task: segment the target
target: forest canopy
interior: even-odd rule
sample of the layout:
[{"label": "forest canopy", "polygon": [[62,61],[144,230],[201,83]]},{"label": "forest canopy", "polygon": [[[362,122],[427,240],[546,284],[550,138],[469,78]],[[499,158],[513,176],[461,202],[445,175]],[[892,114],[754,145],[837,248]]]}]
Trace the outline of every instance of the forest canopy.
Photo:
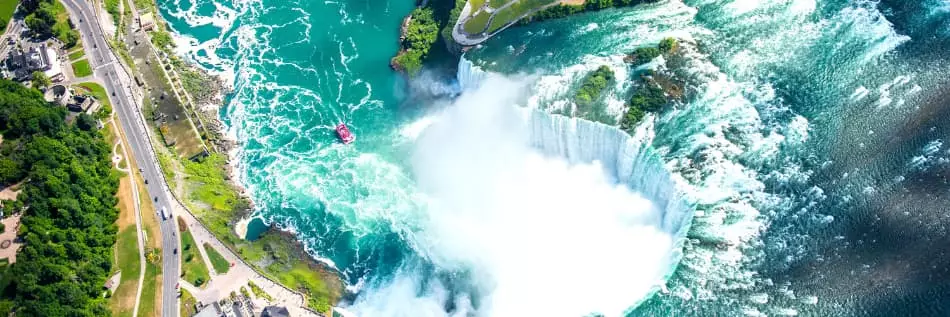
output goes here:
[{"label": "forest canopy", "polygon": [[17,255],[17,261],[4,273],[6,282],[0,294],[0,307],[12,307],[17,316],[110,316],[103,295],[103,285],[112,267],[113,245],[115,241],[117,212],[115,195],[118,185],[118,178],[111,166],[109,147],[100,133],[92,127],[65,124],[66,109],[45,102],[40,92],[7,80],[0,80],[0,130],[5,138],[0,148],[0,176],[5,184],[24,181],[19,198],[24,207],[18,234],[25,242]]}]

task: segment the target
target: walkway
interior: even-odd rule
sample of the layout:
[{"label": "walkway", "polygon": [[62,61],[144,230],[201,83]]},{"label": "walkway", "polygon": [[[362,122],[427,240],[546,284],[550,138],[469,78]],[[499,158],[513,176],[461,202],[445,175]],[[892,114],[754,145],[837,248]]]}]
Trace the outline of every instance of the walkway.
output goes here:
[{"label": "walkway", "polygon": [[7,259],[10,264],[16,262],[16,254],[19,248],[22,244],[16,242],[17,231],[20,221],[21,214],[16,214],[2,220],[2,222],[5,227],[4,232],[0,236],[0,242],[10,240],[11,244],[5,248],[0,247],[0,259]]},{"label": "walkway", "polygon": [[[136,223],[137,243],[139,254],[140,271],[135,298],[135,302],[132,316],[138,316],[139,307],[143,289],[144,277],[146,269],[146,260],[144,246],[144,234],[140,206],[141,202],[137,185],[134,175],[132,162],[126,158],[127,148],[125,144],[125,139],[117,125],[114,109],[112,114],[111,112],[109,119],[105,124],[109,122],[115,122],[112,127],[116,136],[116,143],[113,149],[113,162],[116,169],[126,173],[132,188],[132,196]],[[126,162],[126,168],[122,169],[119,165],[124,159]],[[120,147],[122,155],[117,154]]]},{"label": "walkway", "polygon": [[486,24],[486,30],[489,28],[497,13],[502,10],[521,0],[514,0],[508,2],[502,6],[491,10],[487,10],[488,5],[486,2],[485,7],[477,9],[473,11],[471,7],[470,1],[466,1],[464,8],[461,12],[452,32],[454,41],[464,46],[471,46],[479,44],[515,24],[522,19],[539,11],[561,4],[573,4],[579,1],[583,2],[585,0],[566,0],[556,1],[537,8],[526,13],[503,26],[492,32],[481,32],[477,34],[469,34],[464,29],[464,24],[475,15],[471,13],[482,11],[492,14]]},{"label": "walkway", "polygon": [[[292,316],[320,316],[304,308],[306,304],[302,295],[293,291],[266,278],[254,270],[233,253],[200,224],[194,216],[176,204],[173,208],[176,215],[182,218],[187,224],[188,228],[195,240],[196,245],[202,253],[202,257],[212,274],[209,281],[203,289],[199,288],[184,280],[179,280],[180,285],[187,290],[199,301],[203,303],[211,303],[230,296],[231,292],[240,292],[241,287],[245,287],[249,291],[248,281],[252,282],[258,286],[274,299],[272,303],[252,295],[252,302],[258,310],[271,305],[286,306]],[[213,272],[213,267],[207,258],[203,247],[205,243],[209,244],[229,262],[233,264],[226,274],[220,274]]]}]

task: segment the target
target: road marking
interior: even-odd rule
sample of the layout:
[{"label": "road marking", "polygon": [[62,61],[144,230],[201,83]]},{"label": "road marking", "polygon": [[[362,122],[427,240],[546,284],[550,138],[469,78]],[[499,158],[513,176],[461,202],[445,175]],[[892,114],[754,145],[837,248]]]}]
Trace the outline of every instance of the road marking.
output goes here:
[{"label": "road marking", "polygon": [[112,61],[108,61],[110,62],[103,64],[96,67],[95,70],[98,70],[104,67],[109,67],[111,66],[113,62]]}]

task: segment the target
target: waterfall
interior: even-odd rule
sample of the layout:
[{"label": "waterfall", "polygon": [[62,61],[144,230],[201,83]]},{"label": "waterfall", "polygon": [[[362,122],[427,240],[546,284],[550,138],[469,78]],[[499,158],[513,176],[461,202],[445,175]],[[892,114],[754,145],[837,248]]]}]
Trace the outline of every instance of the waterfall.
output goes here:
[{"label": "waterfall", "polygon": [[[551,114],[535,109],[528,109],[524,112],[530,128],[529,142],[531,146],[548,156],[561,157],[573,164],[587,164],[597,162],[604,168],[606,173],[614,177],[618,183],[623,183],[653,202],[659,211],[661,228],[675,237],[676,246],[670,253],[670,266],[664,275],[665,279],[671,276],[682,255],[682,247],[694,213],[694,205],[679,188],[673,176],[664,166],[664,161],[648,143],[633,137],[616,127],[580,119]],[[457,80],[463,90],[471,90],[477,87],[489,74],[463,57],[459,63]]]},{"label": "waterfall", "polygon": [[483,71],[477,66],[463,56],[459,61],[457,75],[457,82],[462,91],[476,88],[481,81],[487,76],[487,73]]}]

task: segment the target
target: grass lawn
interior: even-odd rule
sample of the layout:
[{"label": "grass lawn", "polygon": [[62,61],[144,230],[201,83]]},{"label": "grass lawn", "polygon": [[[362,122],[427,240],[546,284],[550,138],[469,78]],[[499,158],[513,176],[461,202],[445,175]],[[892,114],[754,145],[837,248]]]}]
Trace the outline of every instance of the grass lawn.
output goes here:
[{"label": "grass lawn", "polygon": [[256,298],[260,298],[265,299],[269,301],[273,301],[273,298],[261,288],[251,281],[248,281],[248,285],[251,289],[251,291],[254,295]]},{"label": "grass lawn", "polygon": [[180,316],[191,316],[197,313],[195,310],[196,300],[188,291],[181,287],[181,295],[180,302],[181,300],[180,311]]},{"label": "grass lawn", "polygon": [[281,283],[293,289],[302,290],[307,296],[308,306],[319,311],[326,312],[329,308],[329,301],[332,296],[320,274],[313,270],[307,265],[303,263],[295,263],[290,270],[277,275],[277,277]]},{"label": "grass lawn", "polygon": [[227,273],[230,267],[230,263],[215,249],[208,243],[204,243],[203,245],[211,263],[213,267],[218,274],[223,274]]},{"label": "grass lawn", "polygon": [[85,54],[84,50],[80,49],[81,50],[76,50],[68,54],[68,57],[70,61],[75,61],[85,56]]},{"label": "grass lawn", "polygon": [[485,29],[492,14],[482,11],[477,14],[464,23],[463,28],[467,33],[472,34],[477,34],[483,32]]},{"label": "grass lawn", "polygon": [[501,10],[496,12],[495,16],[488,28],[488,32],[493,32],[508,24],[508,23],[516,21],[526,14],[549,4],[556,2],[555,0],[521,0]]},{"label": "grass lawn", "polygon": [[105,0],[104,2],[105,8],[112,18],[114,24],[118,26],[120,18],[119,5],[119,0]]},{"label": "grass lawn", "polygon": [[494,8],[498,8],[509,2],[509,0],[489,0],[489,5]]},{"label": "grass lawn", "polygon": [[161,274],[161,269],[160,264],[147,263],[146,267],[145,276],[143,283],[142,296],[140,300],[139,316],[148,316],[157,317],[161,316],[161,306],[156,304],[161,302],[161,294],[158,290],[162,287]]},{"label": "grass lawn", "polygon": [[140,271],[140,264],[138,254],[136,227],[134,225],[122,228],[117,237],[115,248],[117,261],[116,268],[122,271],[120,286],[109,300],[109,307],[113,316],[132,316]]},{"label": "grass lawn", "polygon": [[[139,311],[140,316],[150,316],[157,317],[161,316],[161,306],[157,304],[161,302],[161,293],[162,281],[161,260],[154,263],[147,262]],[[140,196],[146,199],[141,199],[142,221],[146,239],[146,250],[153,250],[161,255],[161,239],[159,226],[154,207],[145,189],[145,185],[140,175],[136,174],[136,180]],[[132,170],[136,170],[133,164]]]},{"label": "grass lawn", "polygon": [[84,59],[76,62],[72,63],[72,68],[74,73],[76,77],[84,77],[92,75],[93,73],[92,67],[90,66],[89,61]]},{"label": "grass lawn", "polygon": [[11,19],[14,13],[19,0],[0,0],[0,31],[5,31],[6,27]]},{"label": "grass lawn", "polygon": [[486,0],[469,0],[469,2],[471,6],[472,12],[473,12],[484,5]]},{"label": "grass lawn", "polygon": [[[132,192],[131,178],[124,174],[120,181],[119,188],[117,193],[119,214],[116,224],[119,230],[114,247],[114,267],[113,275],[117,270],[122,272],[119,286],[109,300],[109,308],[113,316],[132,316],[138,284],[138,279],[141,272],[140,261],[138,249],[138,240],[135,222],[136,218],[134,206],[135,203]],[[112,134],[110,126],[109,139],[114,141],[116,137]]]},{"label": "grass lawn", "polygon": [[207,203],[213,211],[229,211],[234,209],[239,197],[236,194],[225,180],[227,176],[223,167],[226,163],[226,158],[220,154],[213,154],[202,159],[198,162],[187,160],[183,161],[188,180],[198,186],[192,186],[191,198]]},{"label": "grass lawn", "polygon": [[183,257],[182,264],[182,272],[183,279],[199,287],[205,284],[210,278],[209,272],[201,257],[195,241],[190,232],[186,230],[181,232],[181,238],[182,248],[180,251]]},{"label": "grass lawn", "polygon": [[86,93],[93,96],[100,102],[104,105],[111,107],[111,102],[109,99],[109,95],[103,87],[97,83],[91,82],[83,82],[85,83],[78,84],[79,88]]}]

